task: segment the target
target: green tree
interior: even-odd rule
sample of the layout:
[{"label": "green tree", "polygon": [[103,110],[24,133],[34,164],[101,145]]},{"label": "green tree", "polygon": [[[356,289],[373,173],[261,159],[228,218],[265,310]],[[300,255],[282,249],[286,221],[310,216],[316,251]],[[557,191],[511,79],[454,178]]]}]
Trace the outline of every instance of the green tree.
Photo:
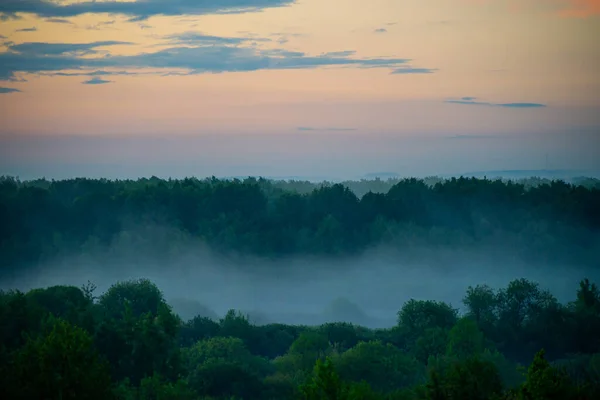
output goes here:
[{"label": "green tree", "polygon": [[565,400],[574,399],[576,395],[575,388],[565,372],[551,366],[549,362],[545,359],[545,350],[540,350],[534,357],[533,361],[527,371],[526,380],[521,387],[519,393],[519,398],[525,400]]},{"label": "green tree", "polygon": [[444,354],[448,344],[448,330],[440,327],[436,327],[434,328],[427,328],[422,335],[418,337],[412,351],[415,356],[421,363],[426,364],[429,358]]},{"label": "green tree", "polygon": [[109,361],[114,379],[119,381],[128,377],[134,385],[138,385],[143,378],[157,373],[169,379],[176,379],[180,373],[180,353],[177,342],[180,320],[173,312],[156,286],[147,280],[122,282],[114,285],[100,297],[98,307],[100,318],[95,335],[95,341],[99,350]]},{"label": "green tree", "polygon": [[335,360],[337,370],[343,379],[356,382],[365,381],[375,390],[383,392],[405,388],[420,382],[425,376],[425,367],[408,354],[390,344],[384,344],[380,341],[373,341],[369,342],[362,342],[343,353]]},{"label": "green tree", "polygon": [[111,385],[108,365],[101,360],[93,344],[93,338],[84,330],[60,319],[56,319],[50,323],[49,332],[36,338],[31,338],[15,353],[11,379],[12,386],[9,390],[9,398],[20,399],[54,399],[58,400],[71,399],[111,399]]},{"label": "green tree", "polygon": [[484,349],[484,336],[474,321],[468,318],[461,318],[448,333],[448,342],[446,351],[446,355],[462,359],[481,354]]},{"label": "green tree", "polygon": [[430,368],[428,378],[426,385],[426,399],[433,400],[467,399],[478,400],[487,400],[498,398],[502,395],[503,389],[501,378],[495,366],[490,362],[484,361],[477,357],[471,357],[461,360],[452,360],[444,369]]},{"label": "green tree", "polygon": [[324,360],[318,359],[314,368],[312,377],[309,382],[301,387],[300,391],[305,400],[344,400],[345,398],[344,388],[341,380],[335,369],[333,362],[328,358]]},{"label": "green tree", "polygon": [[263,389],[262,379],[272,371],[270,364],[264,359],[251,354],[244,344],[241,339],[229,337],[217,337],[200,341],[183,353],[188,373],[188,381],[191,388],[201,395],[218,396],[241,396],[245,398],[259,398]]},{"label": "green tree", "polygon": [[402,309],[398,313],[398,324],[408,340],[409,348],[413,345],[419,337],[423,335],[427,329],[436,328],[449,329],[456,323],[458,316],[458,311],[446,303],[427,300],[428,301],[411,299],[403,305]]}]

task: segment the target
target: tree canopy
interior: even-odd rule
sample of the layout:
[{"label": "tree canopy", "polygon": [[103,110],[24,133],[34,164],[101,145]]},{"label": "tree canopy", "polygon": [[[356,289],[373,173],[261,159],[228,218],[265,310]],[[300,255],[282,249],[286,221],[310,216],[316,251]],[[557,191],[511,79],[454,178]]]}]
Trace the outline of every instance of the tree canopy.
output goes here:
[{"label": "tree canopy", "polygon": [[[254,325],[241,313],[231,310],[219,320],[199,316],[185,322],[171,310],[158,287],[148,280],[118,282],[97,298],[90,287],[57,286],[23,293],[18,291],[0,292],[0,321],[2,340],[0,351],[0,385],[10,398],[147,400],[165,399],[295,399],[380,400],[387,399],[424,400],[428,399],[563,400],[594,399],[600,395],[600,349],[595,328],[600,321],[598,290],[589,280],[582,280],[571,302],[562,304],[533,282],[517,278],[497,291],[482,285],[468,289],[464,302],[467,311],[460,313],[448,304],[438,301],[410,300],[399,308],[397,325],[386,329],[370,329],[343,322],[318,326]],[[562,325],[552,322],[558,317],[562,318]]]},{"label": "tree canopy", "polygon": [[[314,184],[297,182],[280,182],[251,178],[243,180],[196,179],[164,180],[158,178],[118,181],[86,179],[21,181],[4,176],[0,181],[0,249],[3,270],[27,266],[65,254],[105,249],[118,242],[126,247],[141,247],[157,256],[171,253],[201,242],[216,252],[246,254],[264,257],[280,257],[298,254],[329,255],[351,255],[374,246],[388,246],[402,250],[417,246],[475,247],[502,244],[520,257],[541,262],[568,262],[593,264],[600,241],[600,186],[594,185],[582,186],[561,181],[521,182],[468,178],[454,178],[447,180],[420,180],[412,178],[385,182],[377,181]],[[168,228],[168,234],[147,233],[153,227]]]}]

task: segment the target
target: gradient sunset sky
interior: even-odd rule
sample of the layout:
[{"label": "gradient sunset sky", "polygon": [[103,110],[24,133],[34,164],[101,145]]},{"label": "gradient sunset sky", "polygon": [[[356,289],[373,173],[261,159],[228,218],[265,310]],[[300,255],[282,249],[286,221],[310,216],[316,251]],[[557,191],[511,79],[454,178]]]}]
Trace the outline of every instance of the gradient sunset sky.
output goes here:
[{"label": "gradient sunset sky", "polygon": [[100,1],[0,0],[0,173],[24,178],[90,176],[104,177],[246,175],[349,178],[386,170],[408,176],[512,169],[570,169],[595,174],[600,170],[600,0],[170,0]]}]

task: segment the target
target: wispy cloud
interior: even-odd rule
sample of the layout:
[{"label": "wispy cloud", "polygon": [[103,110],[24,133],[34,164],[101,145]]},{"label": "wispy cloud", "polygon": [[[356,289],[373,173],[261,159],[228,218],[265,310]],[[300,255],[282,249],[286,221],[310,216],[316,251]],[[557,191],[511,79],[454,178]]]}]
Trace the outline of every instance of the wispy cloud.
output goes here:
[{"label": "wispy cloud", "polygon": [[1,0],[0,5],[0,14],[11,16],[17,13],[30,13],[45,17],[71,17],[90,13],[119,14],[130,16],[132,22],[138,22],[151,16],[160,15],[174,16],[179,15],[193,15],[239,13],[258,11],[267,8],[287,6],[293,4],[296,0],[165,0],[148,0],[131,2],[117,1],[100,1],[90,0],[67,4],[42,0]]},{"label": "wispy cloud", "polygon": [[101,52],[96,48],[110,46],[132,44],[128,42],[110,41],[74,44],[70,43],[45,43],[33,42],[11,45],[8,52],[0,53],[0,80],[13,78],[15,73],[47,73],[71,70],[100,70],[112,68],[123,69],[141,68],[164,69],[167,74],[172,70],[187,70],[186,74],[257,71],[262,70],[307,69],[326,67],[389,68],[395,73],[422,73],[434,71],[423,68],[401,68],[411,60],[399,58],[356,58],[353,51],[336,51],[314,56],[301,52],[289,51],[282,49],[261,49],[254,46],[241,46],[243,42],[261,40],[256,38],[242,38],[220,37],[198,34],[172,35],[169,40],[183,44],[193,44],[193,47],[172,47],[155,52],[124,56],[115,56],[107,54],[102,57],[82,57]]},{"label": "wispy cloud", "polygon": [[500,136],[496,135],[486,135],[466,134],[462,134],[458,135],[455,135],[447,137],[450,139],[490,139],[497,138]]},{"label": "wispy cloud", "polygon": [[375,29],[374,32],[375,33],[386,33],[388,32],[387,29],[383,28],[377,28],[379,29]]},{"label": "wispy cloud", "polygon": [[277,38],[275,40],[278,44],[282,45],[288,43],[290,40],[290,38],[295,38],[307,36],[307,35],[299,33],[288,33],[279,32],[275,33],[271,33],[269,36]]},{"label": "wispy cloud", "polygon": [[35,32],[37,31],[37,27],[31,27],[29,28],[24,28],[15,30],[15,32]]},{"label": "wispy cloud", "polygon": [[420,68],[404,67],[402,68],[398,68],[394,69],[391,73],[394,74],[429,74],[433,73],[439,69],[424,68]]},{"label": "wispy cloud", "polygon": [[491,102],[479,101],[474,97],[463,97],[458,99],[448,99],[444,101],[447,103],[483,106],[489,106],[511,108],[542,108],[547,106],[545,104],[537,103],[520,102],[508,103],[495,103]]},{"label": "wispy cloud", "polygon": [[545,104],[535,103],[500,103],[498,104],[494,104],[497,106],[511,108],[542,108],[547,106]]},{"label": "wispy cloud", "polygon": [[270,42],[272,39],[264,38],[242,37],[226,37],[207,35],[197,32],[185,32],[185,33],[170,35],[163,37],[168,40],[170,44],[180,44],[201,46],[204,45],[213,45],[217,44],[226,45],[236,45],[248,42]]},{"label": "wispy cloud", "polygon": [[350,50],[346,50],[344,51],[339,51],[323,53],[322,57],[323,56],[328,57],[348,57],[353,55],[356,54],[356,51]]},{"label": "wispy cloud", "polygon": [[298,132],[299,131],[355,131],[358,129],[354,128],[334,127],[326,127],[322,128],[314,127],[308,127],[302,126],[304,127],[297,127]]},{"label": "wispy cloud", "polygon": [[[14,20],[19,20],[23,18],[15,13],[4,12],[0,12],[0,21],[5,22],[5,21]],[[1,2],[0,5],[0,10],[3,4]]]},{"label": "wispy cloud", "polygon": [[86,25],[83,29],[90,30],[116,29],[111,26],[114,25],[116,21],[114,20],[110,20],[108,21],[102,21],[97,23],[93,25]]},{"label": "wispy cloud", "polygon": [[55,55],[55,56],[64,55],[88,55],[97,53],[97,48],[118,45],[131,45],[131,42],[109,41],[98,41],[100,42],[84,43],[56,43],[34,42],[26,42],[9,46],[10,51],[26,55],[30,55],[35,57]]},{"label": "wispy cloud", "polygon": [[22,92],[20,90],[13,88],[0,87],[0,94],[6,94]]},{"label": "wispy cloud", "polygon": [[60,76],[67,77],[84,76],[88,77],[101,76],[126,76],[149,75],[158,75],[161,73],[155,72],[147,72],[134,71],[136,72],[128,71],[115,71],[99,70],[94,71],[67,72],[53,72],[49,73],[43,72],[39,75],[48,76]]},{"label": "wispy cloud", "polygon": [[103,79],[98,77],[95,77],[88,80],[82,82],[82,84],[91,85],[98,85],[112,83],[112,81],[106,80]]},{"label": "wispy cloud", "polygon": [[66,19],[58,18],[48,18],[44,21],[52,23],[65,24],[73,24],[72,22]]}]

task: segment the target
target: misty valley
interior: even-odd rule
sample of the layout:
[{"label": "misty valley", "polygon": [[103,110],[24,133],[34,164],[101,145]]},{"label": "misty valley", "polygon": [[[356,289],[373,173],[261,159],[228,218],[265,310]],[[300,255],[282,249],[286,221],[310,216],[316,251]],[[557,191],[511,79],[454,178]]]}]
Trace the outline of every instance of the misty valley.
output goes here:
[{"label": "misty valley", "polygon": [[0,386],[7,399],[109,399],[122,400],[213,399],[353,399],[489,399],[600,399],[600,250],[600,181],[589,177],[566,181],[531,178],[516,180],[466,178],[380,179],[340,182],[277,181],[260,178],[232,179],[152,179],[124,180],[88,179],[22,181],[11,177],[0,177]]}]

